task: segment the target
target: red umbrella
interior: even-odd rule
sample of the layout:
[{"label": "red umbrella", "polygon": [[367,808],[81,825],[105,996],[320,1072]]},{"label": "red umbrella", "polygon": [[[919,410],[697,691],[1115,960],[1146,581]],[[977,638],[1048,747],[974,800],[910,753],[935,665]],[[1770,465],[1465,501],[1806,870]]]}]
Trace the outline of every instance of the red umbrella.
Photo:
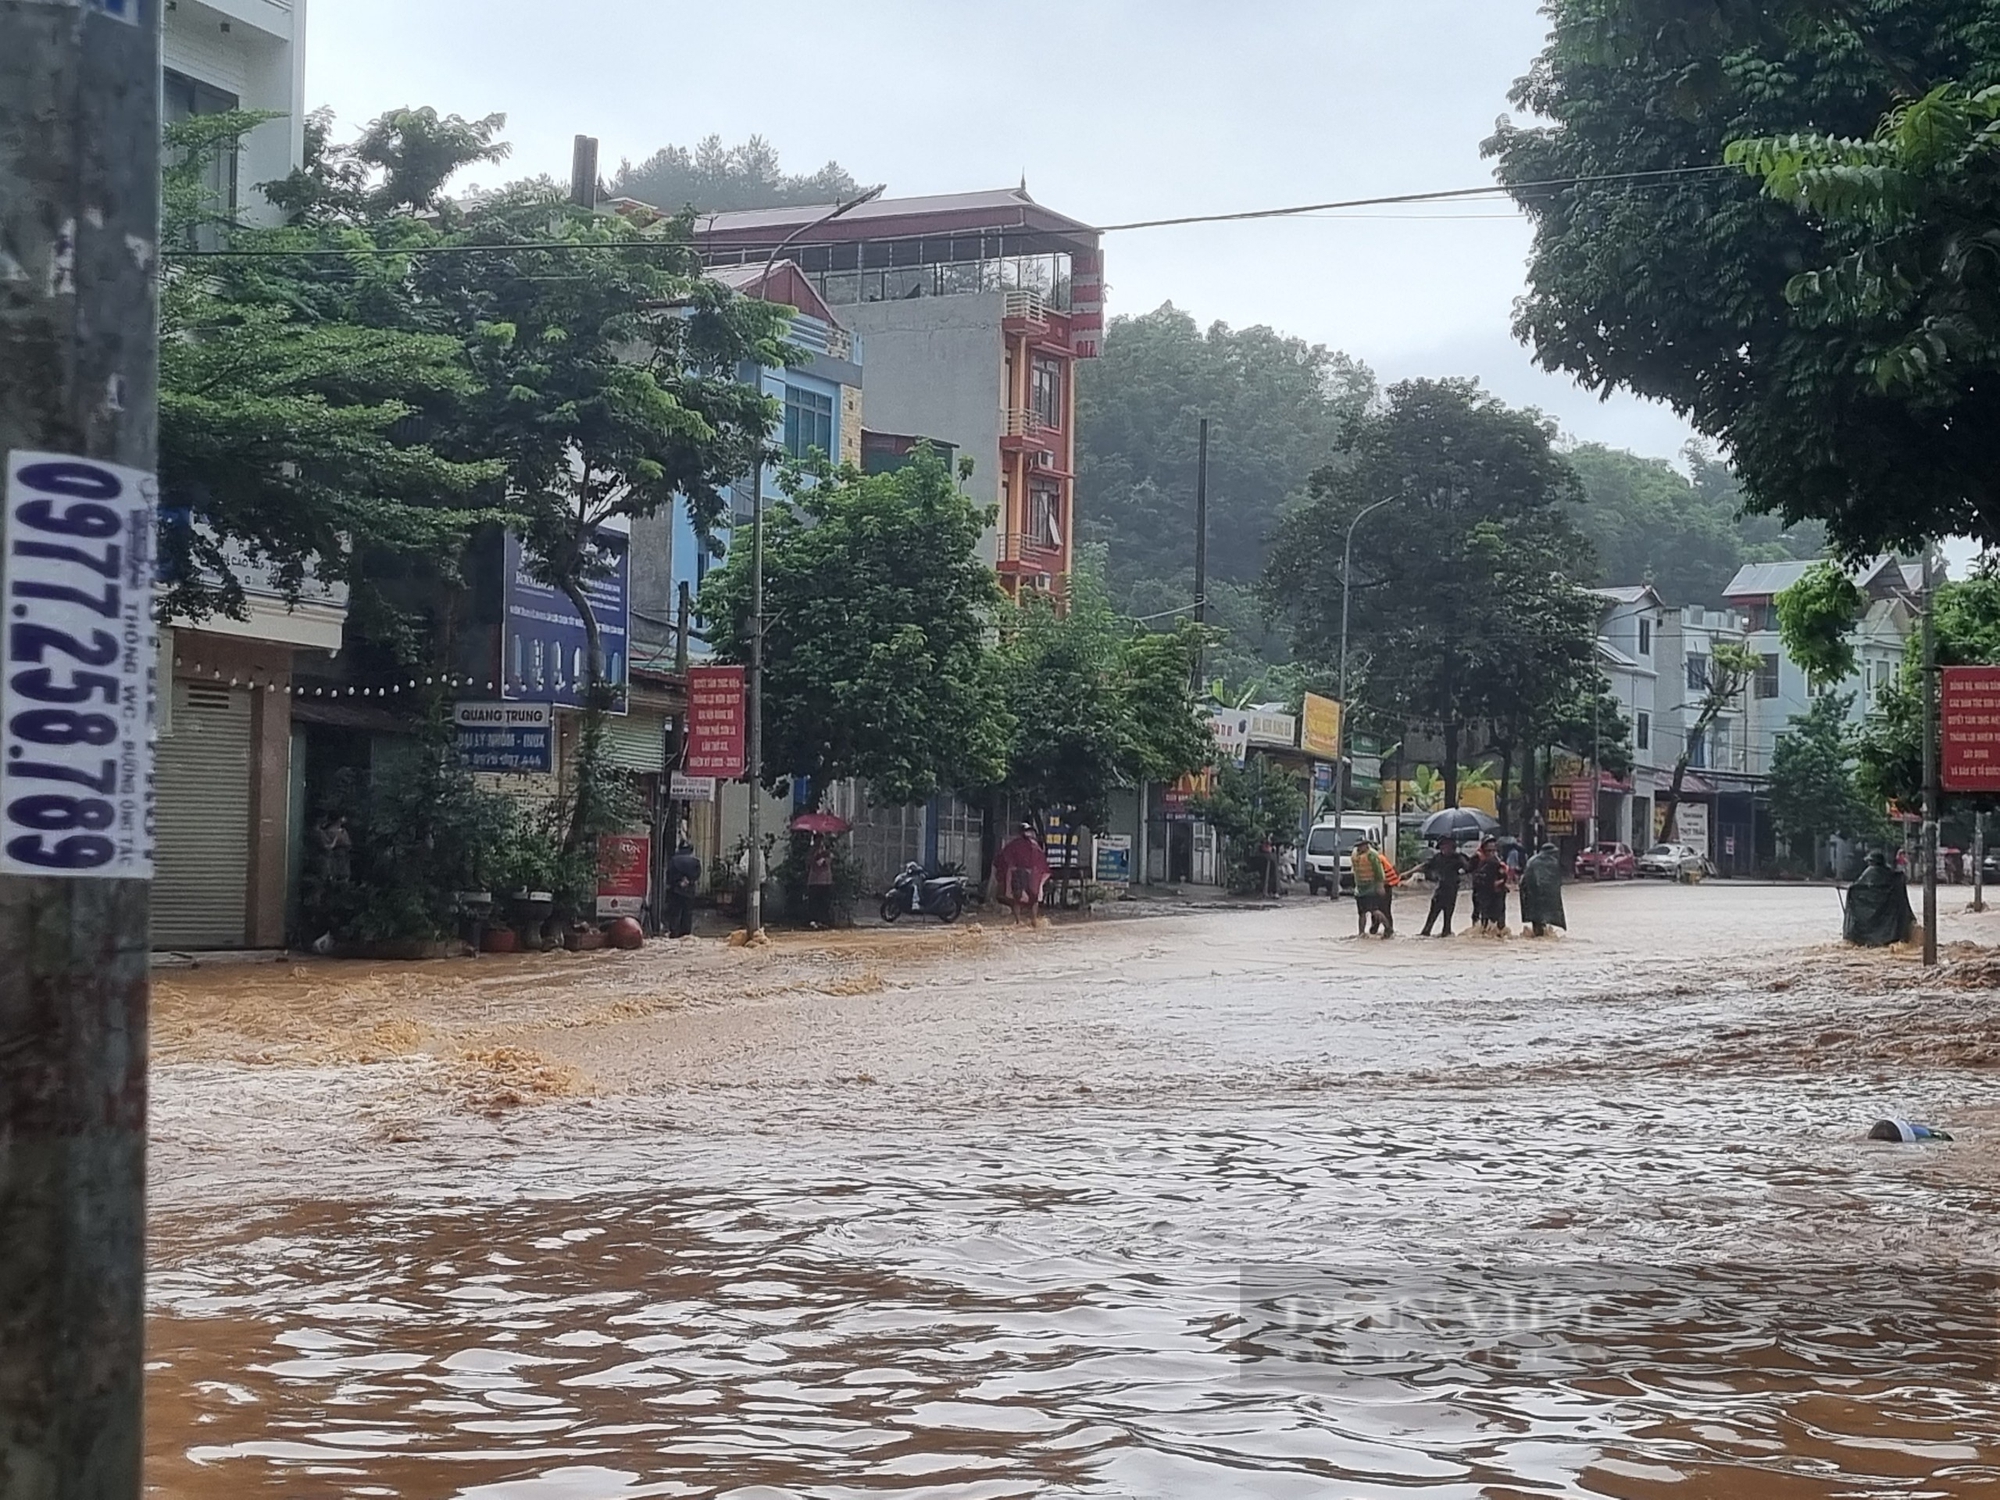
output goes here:
[{"label": "red umbrella", "polygon": [[824,811],[811,811],[794,816],[789,825],[790,831],[796,833],[833,835],[848,832],[851,824],[838,816]]}]

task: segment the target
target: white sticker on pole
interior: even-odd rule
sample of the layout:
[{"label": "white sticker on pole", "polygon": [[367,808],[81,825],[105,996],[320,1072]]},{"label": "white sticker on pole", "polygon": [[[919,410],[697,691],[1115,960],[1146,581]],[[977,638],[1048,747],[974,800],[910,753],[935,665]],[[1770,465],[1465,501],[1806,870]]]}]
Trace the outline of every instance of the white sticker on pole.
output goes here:
[{"label": "white sticker on pole", "polygon": [[14,451],[8,455],[0,592],[6,611],[0,656],[0,873],[34,876],[152,879],[154,835],[153,741],[159,664],[153,605],[156,487],[150,473],[68,455]]}]

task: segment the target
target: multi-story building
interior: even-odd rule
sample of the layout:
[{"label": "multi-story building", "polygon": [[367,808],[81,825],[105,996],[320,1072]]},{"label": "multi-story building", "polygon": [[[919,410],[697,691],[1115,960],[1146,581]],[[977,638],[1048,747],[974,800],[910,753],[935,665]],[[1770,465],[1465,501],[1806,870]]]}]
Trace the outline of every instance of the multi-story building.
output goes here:
[{"label": "multi-story building", "polygon": [[697,243],[711,267],[758,267],[782,243],[816,293],[868,347],[868,423],[882,432],[928,435],[975,461],[969,491],[996,511],[986,553],[1011,594],[1029,590],[1061,595],[1074,553],[1075,361],[1097,355],[1102,328],[1100,251],[1096,230],[1036,203],[1023,189],[873,201],[822,224],[832,205],[737,211],[704,216],[697,222]]},{"label": "multi-story building", "polygon": [[287,176],[302,161],[305,118],[303,86],[307,0],[168,0],[163,27],[163,107],[166,122],[237,109],[273,114],[245,136],[240,150],[214,162],[209,185],[217,205],[231,208],[248,223],[270,222],[276,212],[255,187]]},{"label": "multi-story building", "polygon": [[[328,658],[342,646],[346,606],[345,589],[309,586],[306,598],[293,602],[269,569],[245,557],[235,571],[246,593],[246,617],[175,620],[162,634],[163,675],[172,674],[162,698],[157,764],[156,874],[152,899],[153,942],[160,948],[276,947],[286,939],[288,895],[296,886],[306,822],[303,738],[312,709],[294,695],[295,668]],[[164,16],[163,99],[167,121],[237,108],[275,113],[247,135],[240,150],[213,163],[210,182],[215,208],[254,223],[274,216],[256,185],[283,177],[301,162],[303,147],[303,73],[306,0],[172,0]]]}]

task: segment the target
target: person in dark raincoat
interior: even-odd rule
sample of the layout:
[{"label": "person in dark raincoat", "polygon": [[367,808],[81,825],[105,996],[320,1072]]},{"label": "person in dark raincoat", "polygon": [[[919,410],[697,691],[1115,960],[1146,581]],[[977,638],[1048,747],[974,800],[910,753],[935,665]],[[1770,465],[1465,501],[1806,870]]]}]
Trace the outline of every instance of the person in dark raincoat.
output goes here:
[{"label": "person in dark raincoat", "polygon": [[1441,915],[1443,923],[1443,936],[1451,936],[1460,881],[1471,862],[1457,851],[1456,840],[1449,838],[1442,839],[1438,849],[1422,866],[1422,872],[1434,882],[1434,894],[1421,935],[1428,938]]},{"label": "person in dark raincoat", "polygon": [[1880,850],[1869,853],[1863,872],[1847,892],[1842,936],[1850,943],[1862,946],[1884,946],[1910,941],[1916,920],[1909,900],[1907,878],[1899,871],[1890,869]]},{"label": "person in dark raincoat", "polygon": [[1523,921],[1537,937],[1545,936],[1548,926],[1567,928],[1561,892],[1561,863],[1556,845],[1546,842],[1527,862],[1520,884],[1520,908]]},{"label": "person in dark raincoat", "polygon": [[1497,841],[1490,837],[1482,841],[1471,875],[1473,921],[1476,929],[1488,932],[1504,930],[1506,925],[1507,869],[1498,852]]}]

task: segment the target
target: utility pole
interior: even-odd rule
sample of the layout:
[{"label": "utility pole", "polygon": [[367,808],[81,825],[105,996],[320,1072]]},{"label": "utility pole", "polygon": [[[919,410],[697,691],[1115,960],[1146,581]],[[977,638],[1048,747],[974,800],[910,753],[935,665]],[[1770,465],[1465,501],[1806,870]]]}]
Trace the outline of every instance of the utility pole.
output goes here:
[{"label": "utility pole", "polygon": [[[152,473],[156,470],[158,245],[160,180],[160,6],[152,0],[0,4],[0,456],[8,467],[6,517],[73,517],[76,531],[102,539],[116,510],[121,545],[52,535],[40,554],[95,553],[96,583],[116,604],[123,655],[106,666],[132,700],[66,714],[121,728],[92,755],[119,755],[102,803],[56,777],[84,760],[72,745],[0,765],[0,872],[0,894],[0,947],[9,969],[0,986],[0,1490],[11,1500],[136,1500],[140,1493],[144,1211],[152,752]],[[9,657],[25,627],[66,608],[30,584],[43,567],[8,535]],[[67,826],[102,832],[34,836],[15,809],[31,790],[44,816],[68,808]],[[23,756],[30,714],[5,712],[0,734]],[[135,818],[129,842],[113,844],[127,810]],[[0,704],[24,707],[15,677]]]},{"label": "utility pole", "polygon": [[[1196,489],[1195,545],[1195,584],[1194,619],[1198,625],[1205,625],[1207,614],[1207,484],[1209,419],[1203,418],[1199,420]],[[1198,694],[1203,686],[1205,662],[1205,638],[1197,647],[1195,678],[1195,688]]]},{"label": "utility pole", "polygon": [[1922,961],[1925,966],[1937,965],[1938,747],[1937,679],[1934,622],[1934,547],[1926,543],[1922,566],[1923,607],[1921,617],[1922,647],[1923,820],[1920,854],[1923,864],[1923,914],[1924,936]]},{"label": "utility pole", "polygon": [[[1337,719],[1334,770],[1335,863],[1333,889],[1335,900],[1340,894],[1340,861],[1344,839],[1345,785],[1345,734],[1350,714],[1348,699],[1348,658],[1352,545],[1356,529],[1367,516],[1391,502],[1392,497],[1369,504],[1357,513],[1347,530],[1343,555],[1342,578],[1342,608],[1338,671],[1339,714]],[[1400,812],[1398,808],[1396,819],[1397,838],[1400,839]]]},{"label": "utility pole", "polygon": [[579,134],[573,138],[572,175],[569,195],[571,203],[586,210],[595,210],[597,200],[599,143],[597,138]]},{"label": "utility pole", "polygon": [[1983,870],[1986,842],[1987,813],[1981,811],[1975,815],[1973,858],[1974,873],[1973,877],[1974,891],[1972,910],[1976,912],[1986,911]]}]

